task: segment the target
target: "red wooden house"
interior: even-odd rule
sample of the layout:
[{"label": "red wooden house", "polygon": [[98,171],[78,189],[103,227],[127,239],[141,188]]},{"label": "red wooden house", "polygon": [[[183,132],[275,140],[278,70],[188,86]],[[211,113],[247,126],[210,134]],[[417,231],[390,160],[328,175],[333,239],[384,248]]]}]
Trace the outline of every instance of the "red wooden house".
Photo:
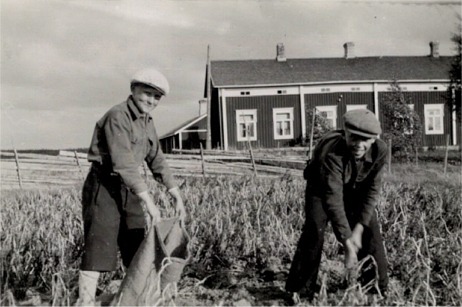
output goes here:
[{"label": "red wooden house", "polygon": [[342,115],[348,110],[355,108],[369,108],[380,118],[380,104],[385,94],[391,90],[391,82],[395,79],[412,102],[424,125],[422,142],[424,147],[441,146],[446,145],[446,136],[450,135],[450,143],[456,146],[460,129],[455,116],[446,105],[447,96],[446,92],[449,81],[448,74],[452,58],[438,55],[438,42],[431,42],[430,56],[355,57],[354,52],[354,43],[344,44],[345,56],[340,58],[287,59],[284,55],[284,45],[278,44],[276,58],[272,60],[237,60],[231,61],[219,60],[211,61],[211,126],[212,146],[224,149],[244,149],[249,139],[254,147],[270,148],[290,146],[305,138],[308,130],[306,112],[314,108],[328,119],[334,128],[342,128]]}]

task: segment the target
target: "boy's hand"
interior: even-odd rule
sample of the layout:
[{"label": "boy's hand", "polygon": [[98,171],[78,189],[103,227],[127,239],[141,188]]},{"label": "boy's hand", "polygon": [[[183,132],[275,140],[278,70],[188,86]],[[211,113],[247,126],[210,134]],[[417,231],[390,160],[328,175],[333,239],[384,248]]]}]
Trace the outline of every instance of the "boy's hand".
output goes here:
[{"label": "boy's hand", "polygon": [[353,284],[356,279],[356,266],[358,262],[356,250],[355,246],[350,239],[347,239],[344,245],[345,249],[345,263],[346,279],[349,285]]},{"label": "boy's hand", "polygon": [[145,208],[146,212],[148,213],[151,218],[151,222],[154,223],[158,222],[161,218],[161,214],[160,211],[154,203],[148,192],[149,191],[145,191],[138,194],[137,194],[140,199],[142,200],[142,204]]},{"label": "boy's hand", "polygon": [[178,187],[176,187],[169,190],[170,195],[172,196],[175,207],[175,208],[177,215],[179,215],[180,220],[184,222],[185,219],[187,215],[184,206],[183,200],[181,196],[180,191]]},{"label": "boy's hand", "polygon": [[355,246],[350,239],[347,239],[345,243],[345,266],[347,270],[350,269],[354,268],[355,266],[358,262],[356,248]]},{"label": "boy's hand", "polygon": [[357,223],[354,228],[351,236],[349,239],[355,249],[355,252],[358,253],[358,252],[362,247],[362,237],[364,229],[364,227],[361,223]]}]

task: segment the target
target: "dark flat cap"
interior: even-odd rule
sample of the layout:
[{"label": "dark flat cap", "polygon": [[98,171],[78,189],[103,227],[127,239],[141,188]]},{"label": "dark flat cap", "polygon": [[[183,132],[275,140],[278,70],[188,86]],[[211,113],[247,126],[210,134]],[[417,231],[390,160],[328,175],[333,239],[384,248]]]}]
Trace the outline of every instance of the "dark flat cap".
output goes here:
[{"label": "dark flat cap", "polygon": [[372,138],[376,138],[382,131],[380,124],[376,117],[374,113],[366,109],[357,109],[345,113],[343,116],[345,127],[350,133],[366,137]]}]

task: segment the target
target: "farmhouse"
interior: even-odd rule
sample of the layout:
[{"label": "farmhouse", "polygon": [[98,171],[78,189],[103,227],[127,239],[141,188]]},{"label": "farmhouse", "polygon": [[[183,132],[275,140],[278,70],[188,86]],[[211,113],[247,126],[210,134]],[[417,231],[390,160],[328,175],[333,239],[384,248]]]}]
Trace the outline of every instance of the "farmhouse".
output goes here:
[{"label": "farmhouse", "polygon": [[[356,57],[353,42],[344,43],[344,58],[334,58],[289,59],[285,57],[284,47],[281,43],[277,45],[275,59],[257,60],[212,60],[210,65],[211,95],[211,131],[212,147],[226,150],[246,148],[248,142],[258,148],[274,148],[295,145],[306,139],[310,121],[307,112],[313,110],[325,116],[334,128],[342,127],[342,116],[346,111],[357,108],[369,108],[380,118],[380,105],[387,93],[391,91],[391,82],[396,80],[422,120],[423,126],[422,143],[423,147],[444,146],[449,135],[451,145],[456,145],[460,128],[455,115],[446,105],[449,80],[448,74],[452,58],[439,55],[438,42],[431,42],[429,56]],[[207,118],[202,118],[204,125]]]}]

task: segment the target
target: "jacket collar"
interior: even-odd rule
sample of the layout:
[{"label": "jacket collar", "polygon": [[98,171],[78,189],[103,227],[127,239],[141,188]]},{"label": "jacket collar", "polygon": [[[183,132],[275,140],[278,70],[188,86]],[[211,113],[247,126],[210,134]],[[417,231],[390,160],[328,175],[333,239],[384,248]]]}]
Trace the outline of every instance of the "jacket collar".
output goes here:
[{"label": "jacket collar", "polygon": [[132,96],[130,95],[127,99],[127,105],[130,112],[133,120],[135,120],[139,118],[143,118],[147,117],[150,121],[152,118],[150,114],[144,114],[144,113],[140,111],[138,107],[134,101]]},{"label": "jacket collar", "polygon": [[373,159],[372,158],[372,154],[374,143],[365,154],[364,160],[368,162],[372,163]]}]

